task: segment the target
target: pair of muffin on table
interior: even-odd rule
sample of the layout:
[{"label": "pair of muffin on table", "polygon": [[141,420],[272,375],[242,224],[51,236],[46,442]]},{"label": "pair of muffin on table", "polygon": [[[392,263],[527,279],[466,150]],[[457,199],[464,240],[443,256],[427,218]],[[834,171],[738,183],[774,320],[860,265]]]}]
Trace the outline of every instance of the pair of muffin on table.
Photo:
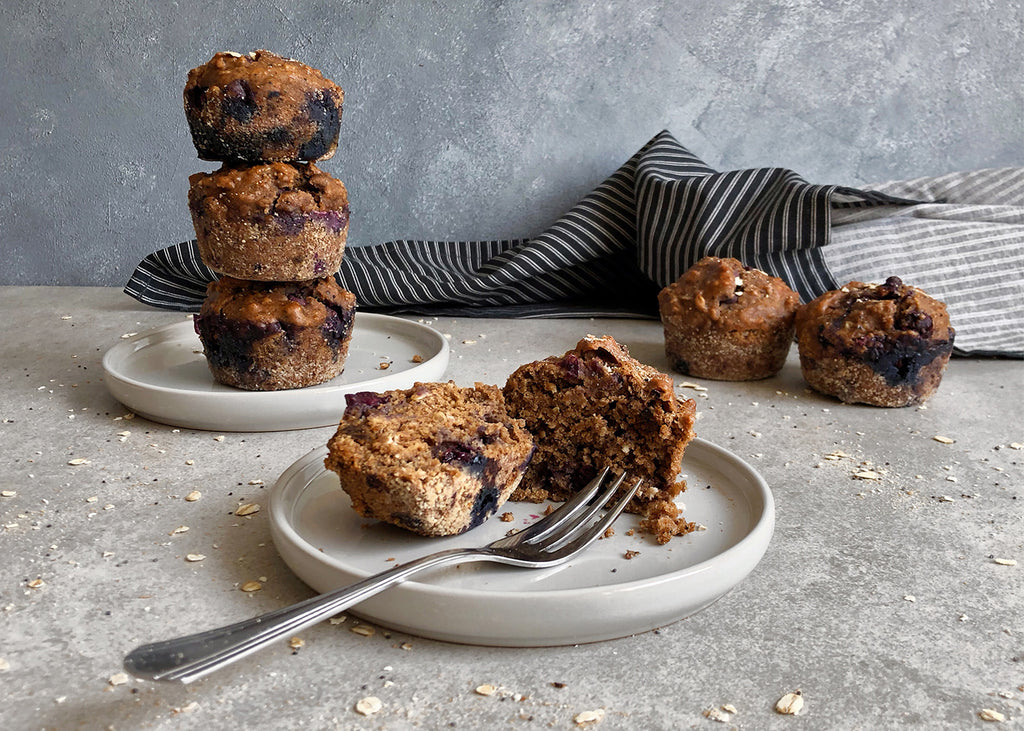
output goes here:
[{"label": "pair of muffin on table", "polygon": [[664,327],[666,352],[676,371],[698,377],[722,380],[750,380],[771,377],[782,368],[795,334],[803,377],[813,389],[846,402],[897,408],[922,403],[936,391],[953,348],[954,334],[945,305],[894,276],[879,284],[852,282],[800,306],[798,295],[781,280],[731,258],[706,257],[659,293],[659,308]]},{"label": "pair of muffin on table", "polygon": [[211,284],[194,323],[215,381],[247,390],[275,390],[303,387],[328,381],[343,372],[356,308],[355,295],[340,287],[334,277],[340,266],[346,244],[350,210],[346,186],[314,164],[335,155],[345,92],[318,70],[263,50],[244,55],[224,51],[188,73],[183,106],[199,158],[223,163],[217,171],[191,175],[188,199],[202,262],[223,276]]}]

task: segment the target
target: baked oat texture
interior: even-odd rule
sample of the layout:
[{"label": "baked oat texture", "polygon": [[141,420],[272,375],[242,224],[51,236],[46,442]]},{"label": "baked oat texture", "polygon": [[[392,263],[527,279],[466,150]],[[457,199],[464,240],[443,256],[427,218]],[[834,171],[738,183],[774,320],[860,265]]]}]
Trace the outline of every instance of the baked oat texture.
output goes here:
[{"label": "baked oat texture", "polygon": [[480,524],[505,503],[520,482],[535,447],[522,421],[508,415],[500,388],[479,383],[470,389],[448,383],[416,383],[411,389],[346,395],[347,406],[335,435],[330,440],[324,466],[338,474],[341,487],[350,497],[353,509],[361,516],[383,521],[425,536],[456,535]]},{"label": "baked oat texture", "polygon": [[311,164],[276,163],[247,166],[226,165],[211,173],[202,172],[191,175],[188,199],[200,255],[205,264],[219,273],[241,279],[268,281],[302,281],[331,275],[339,269],[346,244],[350,210],[347,191],[343,183]]},{"label": "baked oat texture", "polygon": [[860,403],[885,407],[901,407],[923,403],[937,390],[953,348],[955,333],[944,304],[893,276],[881,284],[851,282],[842,288],[825,293],[800,308],[796,320],[798,344],[802,374],[811,388],[849,403]]},{"label": "baked oat texture", "polygon": [[229,52],[216,53],[207,63],[189,71],[183,95],[184,108],[194,144],[201,159],[221,161],[315,161],[331,158],[336,151],[344,98],[343,90],[318,70],[293,59],[284,58],[268,51],[259,50],[245,55]]},{"label": "baked oat texture", "polygon": [[509,413],[524,420],[538,447],[519,489],[511,499],[538,502],[547,499],[563,501],[588,482],[605,466],[643,478],[645,482],[627,510],[646,516],[641,528],[655,535],[660,543],[695,528],[680,517],[674,499],[686,486],[678,479],[684,452],[694,433],[695,402],[675,396],[672,378],[632,358],[625,347],[610,337],[587,336],[567,353],[523,365],[509,377],[503,390]]},{"label": "baked oat texture", "polygon": [[705,257],[692,267],[676,282],[662,289],[658,297],[660,315],[664,329],[666,353],[676,370],[686,375],[717,380],[737,381],[762,379],[777,374],[784,364],[793,339],[795,315],[799,302],[799,296],[780,279],[745,265],[735,258]]},{"label": "baked oat texture", "polygon": [[256,282],[224,277],[208,285],[206,298],[194,321],[212,376],[220,383],[246,390],[269,391],[304,387],[328,381],[342,373],[348,353],[356,307],[355,295],[340,287],[332,277],[302,282]]}]

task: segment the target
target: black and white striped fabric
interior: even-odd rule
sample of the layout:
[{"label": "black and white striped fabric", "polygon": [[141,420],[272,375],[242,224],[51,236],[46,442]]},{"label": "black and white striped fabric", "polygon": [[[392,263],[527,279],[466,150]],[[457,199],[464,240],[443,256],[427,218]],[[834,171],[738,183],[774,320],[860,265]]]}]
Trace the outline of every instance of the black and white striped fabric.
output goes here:
[{"label": "black and white striped fabric", "polygon": [[[717,172],[707,166],[663,131],[544,232],[528,239],[474,242],[393,241],[377,245],[348,247],[337,279],[356,295],[361,309],[388,313],[498,317],[622,316],[657,317],[657,289],[672,282],[704,255],[731,256],[783,278],[807,300],[850,280],[881,281],[894,274],[949,304],[960,353],[1024,355],[1024,168],[880,185],[869,191],[808,183],[791,171],[778,168]],[[199,309],[207,283],[218,276],[201,262],[193,240],[155,252],[141,262],[124,289],[138,300],[154,306],[188,311]]]}]

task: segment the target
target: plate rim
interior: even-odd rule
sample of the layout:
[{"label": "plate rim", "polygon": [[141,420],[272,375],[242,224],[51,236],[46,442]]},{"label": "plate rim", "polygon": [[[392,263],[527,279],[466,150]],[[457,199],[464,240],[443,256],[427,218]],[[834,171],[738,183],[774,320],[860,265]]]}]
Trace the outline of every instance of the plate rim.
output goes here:
[{"label": "plate rim", "polygon": [[[149,420],[174,426],[207,431],[260,432],[284,431],[335,426],[344,406],[342,395],[359,391],[410,387],[415,381],[433,381],[443,378],[449,364],[451,352],[447,337],[424,323],[378,313],[359,312],[356,316],[353,334],[356,345],[348,354],[351,363],[354,353],[362,354],[369,351],[358,349],[358,337],[391,339],[401,347],[429,355],[420,363],[403,363],[401,368],[393,368],[375,377],[337,383],[327,382],[303,388],[274,391],[247,391],[217,384],[210,375],[200,381],[168,385],[159,382],[159,366],[143,372],[155,374],[157,382],[137,378],[126,369],[134,355],[152,347],[179,348],[194,344],[193,351],[202,346],[188,318],[148,329],[111,346],[101,359],[104,381],[108,392],[126,408]],[[375,340],[371,355],[382,349]]]},{"label": "plate rim", "polygon": [[[751,465],[737,455],[718,445],[695,436],[686,450],[695,445],[700,449],[709,451],[741,468],[750,477],[756,489],[754,494],[761,498],[761,510],[753,524],[741,539],[723,551],[695,564],[651,577],[603,586],[592,586],[544,590],[532,592],[528,590],[501,590],[489,591],[418,581],[414,578],[402,582],[401,588],[427,597],[439,596],[445,599],[498,601],[514,598],[520,600],[531,593],[549,599],[574,599],[584,594],[627,592],[641,588],[650,588],[710,570],[716,565],[729,562],[736,556],[749,551],[752,546],[761,545],[758,557],[750,566],[750,572],[761,561],[772,538],[775,521],[775,501],[767,482]],[[288,504],[284,495],[288,487],[287,479],[294,472],[299,472],[318,457],[321,461],[327,453],[327,445],[322,445],[312,449],[289,466],[274,484],[269,501],[269,516],[275,548],[279,533],[289,538],[293,547],[297,547],[310,558],[323,563],[329,563],[360,578],[371,576],[374,572],[365,572],[355,567],[339,567],[332,557],[318,550],[297,532],[291,522],[284,520]],[[301,493],[323,472],[319,472],[302,487]]]},{"label": "plate rim", "polygon": [[[105,375],[137,388],[169,394],[179,394],[184,393],[200,395],[208,392],[178,389],[137,380],[114,368],[113,363],[116,357],[124,359],[149,346],[133,347],[139,341],[182,329],[193,331],[189,320],[182,320],[153,328],[136,334],[125,340],[110,347],[104,354],[101,361]],[[418,370],[432,363],[434,359],[440,357],[450,349],[447,339],[437,330],[424,324],[384,314],[382,313],[357,313],[353,323],[370,318],[372,322],[401,323],[413,330],[434,336],[439,345],[436,352],[424,361],[402,372],[407,373]],[[269,400],[273,398],[281,398],[302,389],[286,389],[275,391],[248,391],[240,389],[211,392],[219,398]],[[389,376],[382,376],[371,380],[359,381],[360,385],[372,386],[376,382],[386,380]],[[327,384],[315,384],[309,389],[314,389]],[[320,388],[326,391],[330,388]],[[121,351],[127,351],[122,355]]]}]

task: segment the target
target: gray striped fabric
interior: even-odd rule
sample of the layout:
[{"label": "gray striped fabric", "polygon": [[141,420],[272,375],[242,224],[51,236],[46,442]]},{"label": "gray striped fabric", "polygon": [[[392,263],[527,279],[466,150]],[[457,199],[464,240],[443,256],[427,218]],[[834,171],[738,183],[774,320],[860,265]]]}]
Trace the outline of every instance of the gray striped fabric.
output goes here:
[{"label": "gray striped fabric", "polygon": [[824,261],[839,282],[858,281],[880,282],[893,274],[946,303],[956,332],[956,345],[961,352],[1024,355],[1024,168],[977,171],[882,184],[875,190],[931,202],[904,208],[883,207],[867,210],[835,210],[831,241],[823,250]]},{"label": "gray striped fabric", "polygon": [[[959,351],[1024,357],[1024,292],[1024,170],[989,171],[883,185],[869,191],[808,183],[792,171],[776,168],[718,172],[707,166],[663,131],[543,233],[532,238],[504,241],[466,242],[397,241],[347,248],[337,279],[356,295],[361,309],[389,313],[499,317],[624,316],[657,317],[657,289],[672,282],[704,255],[730,256],[785,279],[805,301],[851,280],[882,281],[893,274],[949,303]],[[199,309],[207,283],[218,276],[201,262],[194,240],[155,252],[142,260],[124,290],[147,305],[181,310]]]}]

